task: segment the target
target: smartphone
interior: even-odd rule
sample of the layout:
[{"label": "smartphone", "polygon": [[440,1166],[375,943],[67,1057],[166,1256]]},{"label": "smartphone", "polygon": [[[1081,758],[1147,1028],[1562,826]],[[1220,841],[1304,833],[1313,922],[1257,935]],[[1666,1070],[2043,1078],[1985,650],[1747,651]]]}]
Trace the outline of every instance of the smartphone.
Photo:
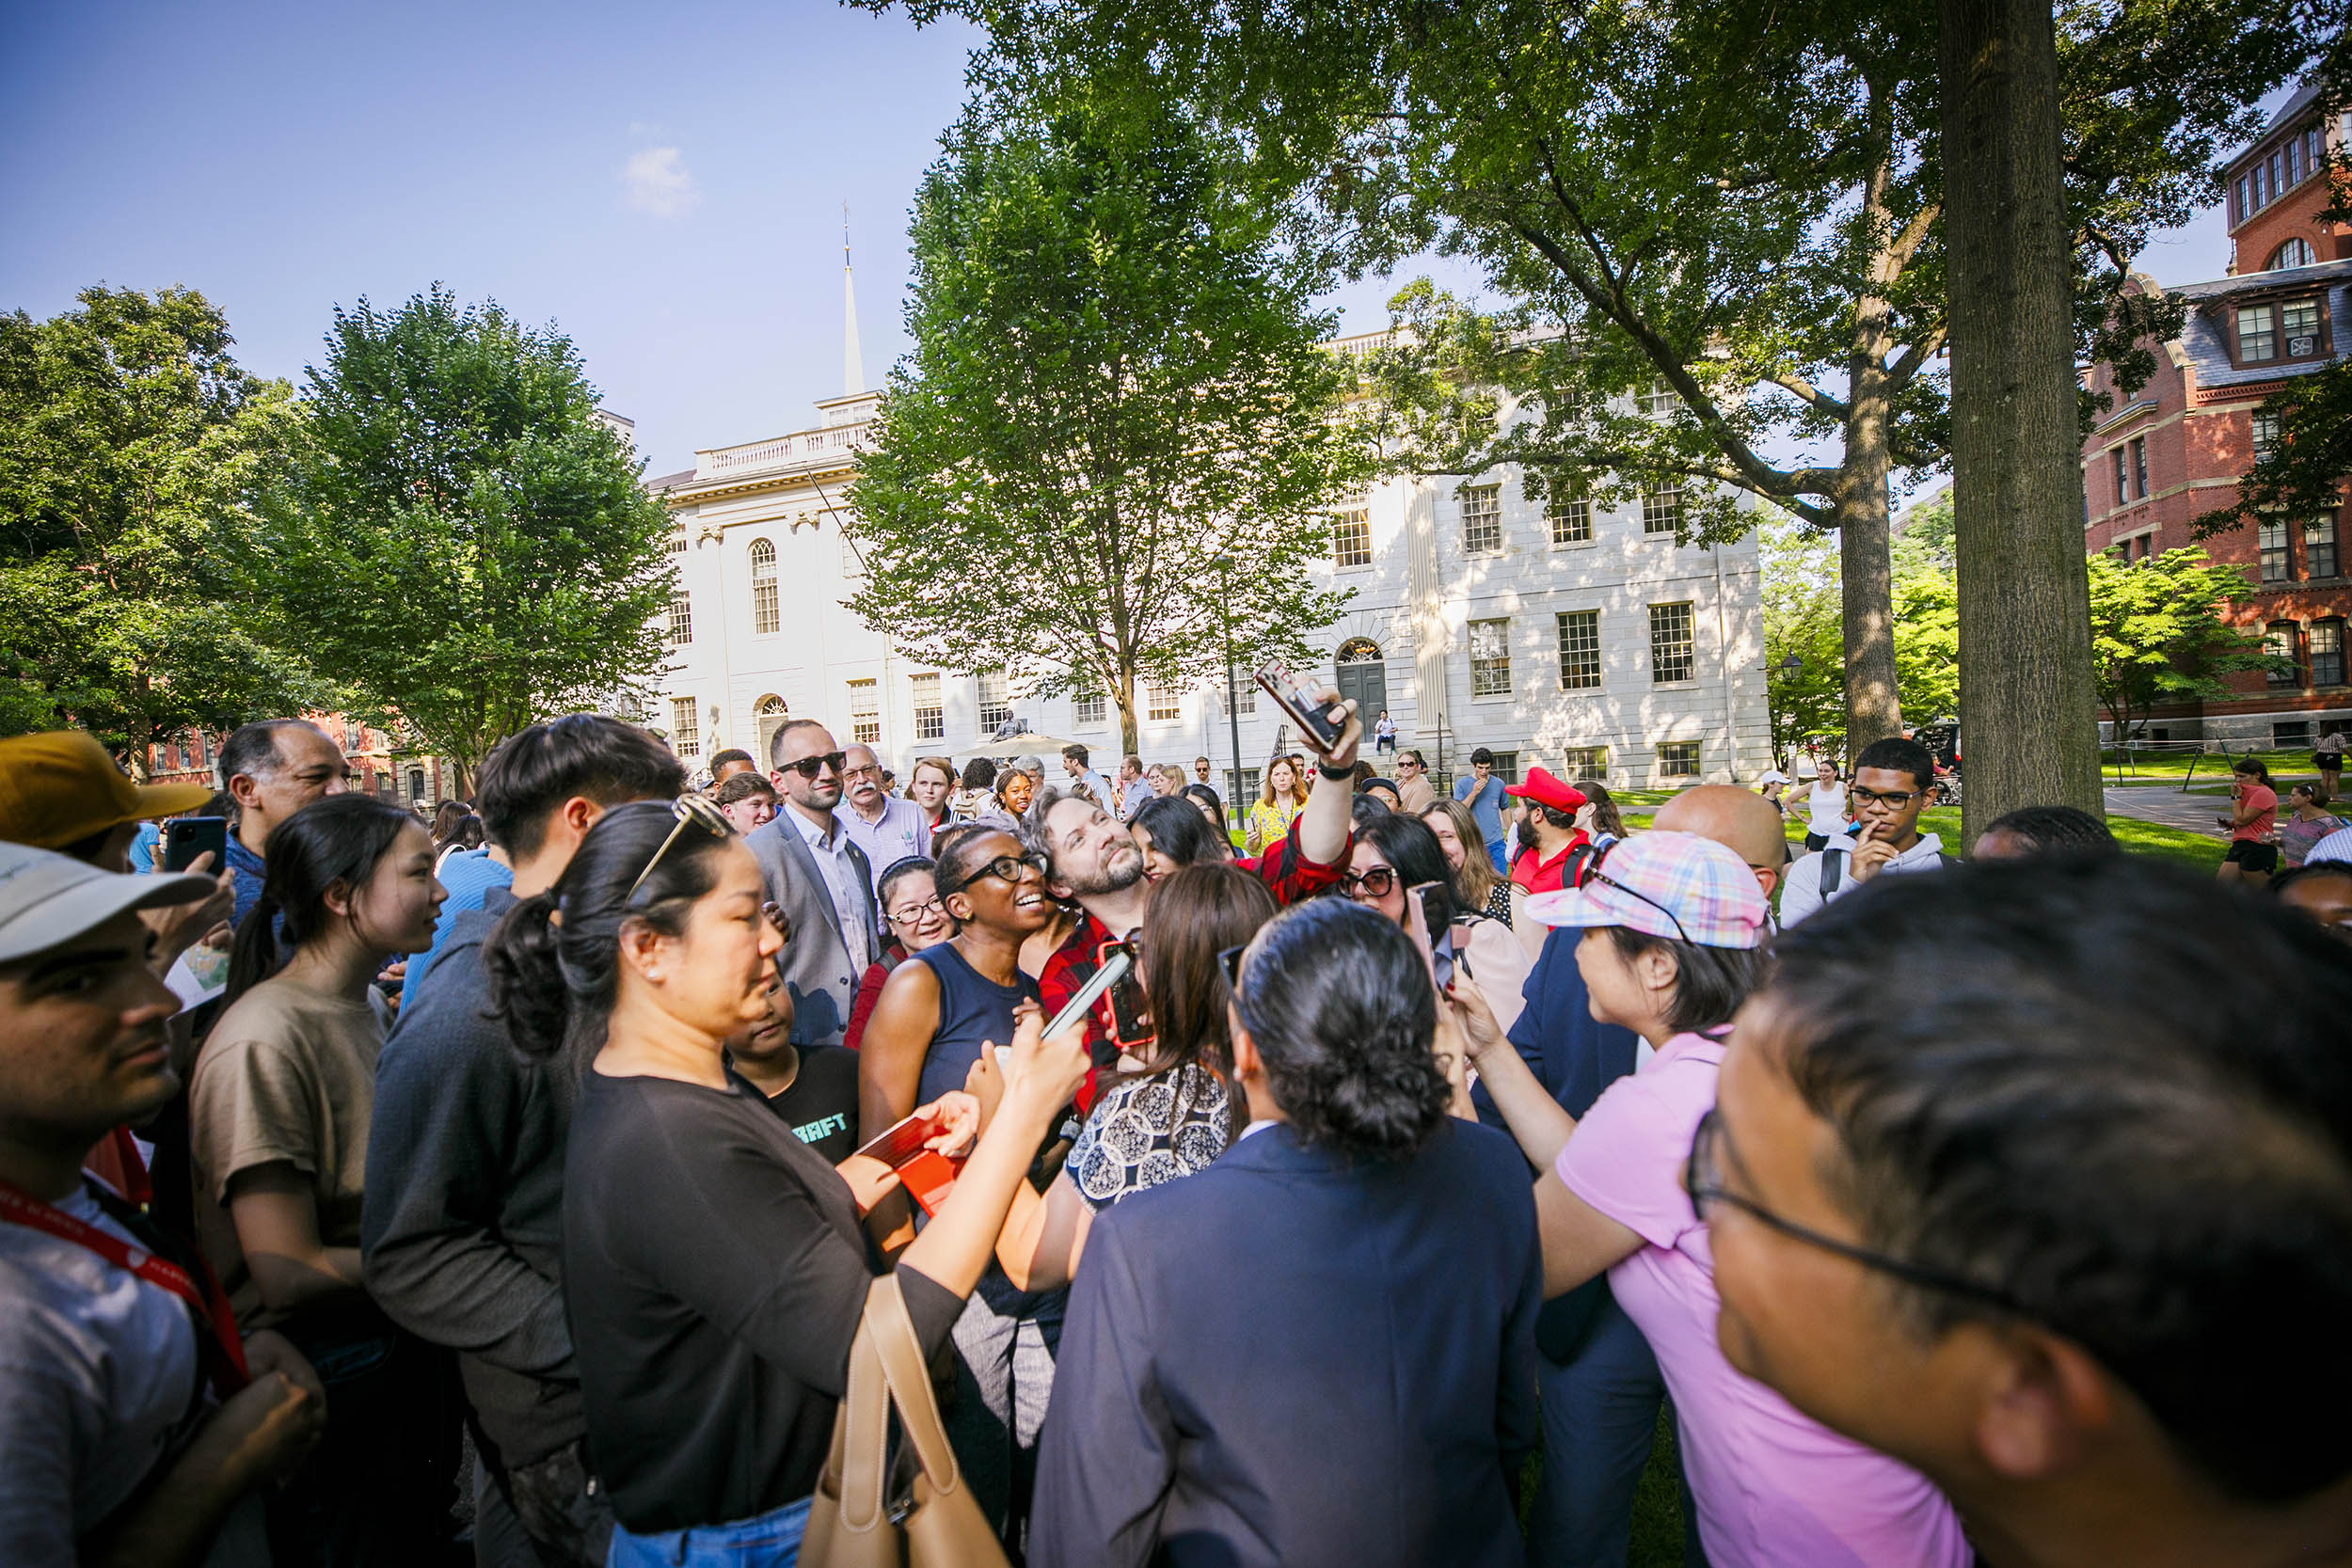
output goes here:
[{"label": "smartphone", "polygon": [[1285,665],[1271,661],[1255,672],[1253,677],[1292,722],[1298,724],[1318,752],[1327,752],[1338,741],[1343,731],[1327,718],[1325,705],[1317,700],[1316,690],[1294,677]]},{"label": "smartphone", "polygon": [[1106,991],[1125,976],[1132,965],[1130,955],[1122,950],[1112,953],[1081,989],[1047,1024],[1041,1035],[1041,1038],[1054,1038],[1085,1018],[1093,1005]]},{"label": "smartphone", "polygon": [[211,872],[217,873],[225,863],[228,820],[220,816],[184,816],[166,821],[162,826],[162,869],[167,872],[183,872],[201,853],[212,852]]}]

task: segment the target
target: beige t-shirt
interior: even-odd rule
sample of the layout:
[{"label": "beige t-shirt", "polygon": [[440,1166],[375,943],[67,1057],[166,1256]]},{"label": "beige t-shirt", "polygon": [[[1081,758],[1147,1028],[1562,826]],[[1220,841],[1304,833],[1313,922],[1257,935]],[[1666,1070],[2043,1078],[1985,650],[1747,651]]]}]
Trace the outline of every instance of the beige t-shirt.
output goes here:
[{"label": "beige t-shirt", "polygon": [[279,974],[252,989],[224,1013],[205,1041],[194,1070],[190,1091],[191,1138],[199,1227],[207,1256],[228,1290],[239,1324],[249,1332],[283,1319],[263,1307],[244,1260],[227,1204],[229,1183],[236,1174],[271,1163],[287,1163],[310,1180],[322,1244],[350,1247],[359,1243],[365,1162],[376,1065],[386,1031],[373,1006],[314,990]]}]

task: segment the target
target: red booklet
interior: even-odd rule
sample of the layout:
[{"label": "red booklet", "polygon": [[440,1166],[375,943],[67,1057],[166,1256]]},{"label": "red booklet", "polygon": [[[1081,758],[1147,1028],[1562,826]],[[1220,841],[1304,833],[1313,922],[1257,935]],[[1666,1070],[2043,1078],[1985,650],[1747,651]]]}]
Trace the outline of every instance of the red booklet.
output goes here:
[{"label": "red booklet", "polygon": [[927,1141],[948,1129],[946,1121],[911,1115],[888,1129],[855,1152],[882,1161],[898,1174],[902,1184],[928,1215],[935,1213],[952,1187],[962,1164],[924,1147]]}]

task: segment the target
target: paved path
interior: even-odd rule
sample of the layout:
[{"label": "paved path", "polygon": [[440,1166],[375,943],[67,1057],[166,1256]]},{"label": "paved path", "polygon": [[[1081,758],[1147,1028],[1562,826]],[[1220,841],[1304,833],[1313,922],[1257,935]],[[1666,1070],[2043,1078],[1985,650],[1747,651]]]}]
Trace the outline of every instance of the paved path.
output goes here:
[{"label": "paved path", "polygon": [[2220,838],[2214,817],[2228,807],[2228,798],[2183,793],[2176,783],[2163,784],[2106,786],[2103,791],[2106,809],[2110,816],[2123,816]]}]

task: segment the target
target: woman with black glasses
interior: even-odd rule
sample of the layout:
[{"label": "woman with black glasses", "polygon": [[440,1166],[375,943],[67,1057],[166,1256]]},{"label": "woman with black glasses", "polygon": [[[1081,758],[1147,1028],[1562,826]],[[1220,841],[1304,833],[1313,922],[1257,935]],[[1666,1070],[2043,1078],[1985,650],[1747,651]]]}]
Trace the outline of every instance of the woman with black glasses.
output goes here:
[{"label": "woman with black glasses", "polygon": [[[885,1166],[858,1155],[832,1166],[724,1070],[726,1037],[762,1017],[782,934],[767,914],[758,863],[705,800],[615,806],[595,823],[554,887],[508,911],[484,949],[493,1002],[523,1051],[577,1064],[577,1087],[565,1152],[563,1255],[564,1296],[592,1456],[619,1522],[607,1560],[614,1568],[735,1568],[793,1561],[828,1446],[870,1278],[859,1214],[895,1180]],[[934,1221],[898,1259],[907,1307],[920,1339],[935,1353],[985,1265],[1015,1187],[1086,1067],[1078,1036],[1045,1044],[1033,1029],[1014,1043],[1009,1089]],[[933,1107],[963,1123],[934,1145],[968,1138],[977,1105]]]},{"label": "woman with black glasses", "polygon": [[1519,1564],[1523,1553],[1505,1467],[1536,1435],[1533,1333],[1541,1261],[1523,1161],[1505,1136],[1448,1114],[1449,1084],[1435,1056],[1438,1010],[1421,951],[1395,925],[1355,904],[1318,898],[1277,915],[1238,955],[1226,1014],[1234,1070],[1250,1118],[1235,1144],[1209,1167],[1096,1212],[1073,1292],[1055,1401],[1047,1420],[1029,1560],[1037,1568],[1202,1564],[1254,1568],[1288,1563]]},{"label": "woman with black glasses", "polygon": [[1688,832],[1654,832],[1620,841],[1581,868],[1577,887],[1530,898],[1527,914],[1546,925],[1581,928],[1576,958],[1595,1019],[1631,1029],[1641,1040],[1634,1074],[1615,1081],[1580,1119],[1557,1104],[1474,1001],[1467,1008],[1465,1045],[1529,1161],[1544,1173],[1534,1187],[1547,1297],[1561,1295],[1606,1270],[1613,1298],[1648,1339],[1675,1405],[1682,1457],[1708,1560],[1718,1568],[1964,1568],[1973,1556],[1947,1501],[1918,1473],[1827,1430],[1730,1366],[1717,1341],[1718,1305],[1707,1229],[1684,1183],[1699,1125],[1711,1109],[1731,1018],[1765,975],[1766,903],[1753,869],[1730,847]]}]

